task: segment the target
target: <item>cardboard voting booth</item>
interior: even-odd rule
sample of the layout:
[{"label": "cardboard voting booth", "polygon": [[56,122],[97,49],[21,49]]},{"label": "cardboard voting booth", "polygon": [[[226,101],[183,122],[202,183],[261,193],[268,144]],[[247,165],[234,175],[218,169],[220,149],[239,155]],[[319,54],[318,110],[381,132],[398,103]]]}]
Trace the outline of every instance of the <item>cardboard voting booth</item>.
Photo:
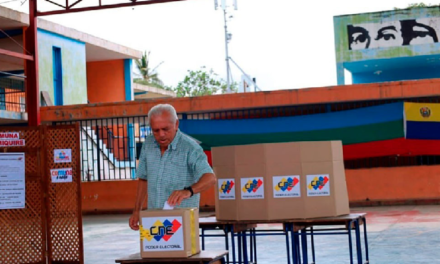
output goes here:
[{"label": "cardboard voting booth", "polygon": [[342,143],[338,141],[320,141],[318,142],[292,142],[219,147],[212,148],[213,168],[217,177],[216,194],[216,216],[218,220],[268,220],[299,219],[334,216],[349,214],[349,208],[342,149]]},{"label": "cardboard voting booth", "polygon": [[186,209],[162,210],[151,210],[141,211],[140,216],[140,250],[142,258],[179,258],[192,256],[200,252],[199,237],[199,212],[197,208],[184,208]]}]

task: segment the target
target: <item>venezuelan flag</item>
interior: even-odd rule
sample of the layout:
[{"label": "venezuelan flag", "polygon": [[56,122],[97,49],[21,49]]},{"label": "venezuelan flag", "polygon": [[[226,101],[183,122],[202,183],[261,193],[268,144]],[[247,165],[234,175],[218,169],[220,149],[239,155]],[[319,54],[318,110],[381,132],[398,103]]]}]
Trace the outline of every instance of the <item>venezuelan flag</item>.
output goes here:
[{"label": "venezuelan flag", "polygon": [[405,123],[405,137],[408,139],[436,140],[440,139],[440,104],[428,103],[404,103]]}]

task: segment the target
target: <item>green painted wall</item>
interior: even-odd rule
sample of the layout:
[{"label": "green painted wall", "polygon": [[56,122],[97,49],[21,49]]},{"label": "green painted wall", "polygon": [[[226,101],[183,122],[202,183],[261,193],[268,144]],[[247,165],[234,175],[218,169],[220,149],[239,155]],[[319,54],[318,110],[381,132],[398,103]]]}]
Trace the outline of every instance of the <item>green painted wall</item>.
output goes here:
[{"label": "green painted wall", "polygon": [[64,105],[83,104],[87,103],[87,92],[86,57],[85,43],[50,32],[44,30],[38,29],[37,39],[38,43],[38,54],[39,58],[38,62],[39,70],[39,87],[40,91],[47,91],[51,97],[51,98],[54,103],[53,61],[53,47],[60,47],[62,55],[63,87],[63,97]]}]

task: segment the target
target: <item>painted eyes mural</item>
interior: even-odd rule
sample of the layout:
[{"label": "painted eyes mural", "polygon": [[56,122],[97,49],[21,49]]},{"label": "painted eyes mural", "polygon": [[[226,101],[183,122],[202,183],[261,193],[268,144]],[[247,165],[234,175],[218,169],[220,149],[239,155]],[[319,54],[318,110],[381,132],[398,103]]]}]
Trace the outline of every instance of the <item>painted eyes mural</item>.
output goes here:
[{"label": "painted eyes mural", "polygon": [[416,19],[377,23],[349,25],[347,27],[349,50],[355,50],[381,48],[400,46],[416,45],[421,44],[437,43],[440,30],[440,18],[428,18],[426,19],[414,20]]}]

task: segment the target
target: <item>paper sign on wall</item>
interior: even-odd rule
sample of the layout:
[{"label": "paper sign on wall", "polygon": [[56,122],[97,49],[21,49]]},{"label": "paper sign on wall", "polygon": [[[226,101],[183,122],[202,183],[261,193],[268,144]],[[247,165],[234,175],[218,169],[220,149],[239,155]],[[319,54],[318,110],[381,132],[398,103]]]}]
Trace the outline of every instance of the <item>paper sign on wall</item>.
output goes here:
[{"label": "paper sign on wall", "polygon": [[143,251],[147,252],[158,251],[177,251],[184,250],[183,222],[182,217],[173,216],[171,217],[143,217],[141,220],[141,224],[140,228],[141,238],[143,241]]},{"label": "paper sign on wall", "polygon": [[72,160],[71,149],[55,149],[54,152],[54,163],[68,163],[72,162]]},{"label": "paper sign on wall", "polygon": [[19,133],[17,132],[0,132],[0,147],[14,147],[25,146],[25,140],[19,138]]},{"label": "paper sign on wall", "polygon": [[219,200],[235,200],[235,179],[218,179],[219,193]]},{"label": "paper sign on wall", "polygon": [[273,176],[273,197],[276,198],[301,197],[300,188],[300,176],[298,175],[291,175],[289,176]]},{"label": "paper sign on wall", "polygon": [[12,209],[25,208],[25,153],[0,153],[0,209]]},{"label": "paper sign on wall", "polygon": [[251,178],[241,178],[241,198],[244,199],[264,199],[264,185],[263,187],[264,182],[264,178],[262,177],[255,177]]},{"label": "paper sign on wall", "polygon": [[330,196],[330,178],[328,174],[324,174],[320,175],[307,175],[307,196]]},{"label": "paper sign on wall", "polygon": [[51,174],[52,183],[63,183],[72,182],[72,168],[64,168],[60,169],[52,169],[50,170]]}]

